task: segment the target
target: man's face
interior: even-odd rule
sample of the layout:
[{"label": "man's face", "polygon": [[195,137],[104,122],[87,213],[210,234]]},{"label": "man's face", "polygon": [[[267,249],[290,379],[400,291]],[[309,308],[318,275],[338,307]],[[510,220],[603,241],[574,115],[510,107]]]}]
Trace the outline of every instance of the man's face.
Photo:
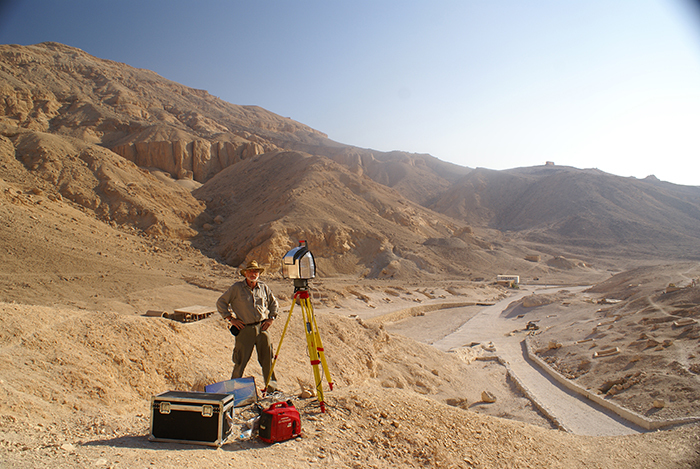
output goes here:
[{"label": "man's face", "polygon": [[258,280],[260,273],[258,270],[246,270],[244,273],[245,277],[247,280],[249,284],[256,284]]}]

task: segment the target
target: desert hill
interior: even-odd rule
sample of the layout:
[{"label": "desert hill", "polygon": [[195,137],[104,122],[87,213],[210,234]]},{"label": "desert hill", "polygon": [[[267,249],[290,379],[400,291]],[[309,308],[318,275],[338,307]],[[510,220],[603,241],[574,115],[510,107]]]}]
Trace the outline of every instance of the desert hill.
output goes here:
[{"label": "desert hill", "polygon": [[[320,158],[334,158],[323,165],[344,170],[343,180],[324,182],[329,200],[340,201],[352,218],[343,222],[330,215],[339,208],[316,197],[315,207],[282,218],[284,210],[268,210],[267,206],[244,200],[251,193],[235,193],[241,186],[228,189],[249,212],[237,215],[247,218],[263,216],[242,230],[238,225],[225,236],[218,235],[219,245],[214,246],[205,238],[196,244],[236,264],[250,255],[259,255],[267,264],[279,258],[281,248],[261,251],[261,245],[289,244],[290,240],[271,239],[248,240],[257,237],[273,235],[268,226],[279,226],[298,216],[298,220],[282,230],[299,237],[303,218],[313,217],[315,225],[308,227],[338,233],[330,245],[324,238],[318,247],[320,256],[329,259],[327,273],[400,275],[402,270],[391,264],[396,259],[413,272],[445,261],[425,261],[430,255],[427,250],[411,261],[411,251],[429,238],[444,238],[467,228],[428,211],[397,191],[402,188],[413,198],[425,201],[447,187],[452,166],[427,155],[407,155],[396,151],[385,158],[370,151],[336,144],[319,132],[259,108],[230,105],[204,92],[190,89],[164,79],[151,72],[96,58],[75,49],[52,42],[31,47],[2,46],[2,87],[7,96],[1,118],[2,134],[3,179],[25,193],[38,190],[52,198],[73,202],[109,224],[139,229],[149,235],[188,240],[217,216],[233,214],[231,207],[208,206],[192,197],[189,191],[207,182],[224,169],[265,153],[265,171],[257,174],[256,184],[265,188],[266,200],[295,198],[279,184],[286,176],[301,185],[310,178],[287,164],[279,148],[306,148]],[[342,238],[353,232],[356,239],[370,231],[365,225],[371,220],[381,225],[382,235],[373,235],[363,255],[348,255],[349,246]],[[442,225],[417,236],[413,223]],[[371,208],[381,215],[357,216]],[[393,244],[385,242],[388,233],[396,234]],[[363,193],[362,197],[346,196],[353,191]],[[278,175],[274,183],[266,179]],[[201,194],[213,192],[203,187]],[[239,177],[247,168],[234,173]]]},{"label": "desert hill", "polygon": [[[314,228],[334,233],[336,250],[331,253],[325,240],[319,247],[328,266],[327,273],[406,276],[416,271],[438,273],[437,263],[458,275],[489,276],[504,270],[507,256],[511,269],[529,270],[520,261],[527,255],[545,260],[563,255],[585,259],[589,263],[612,254],[636,258],[692,258],[698,247],[697,227],[700,219],[699,190],[648,179],[621,178],[594,170],[549,166],[502,171],[472,170],[440,161],[432,156],[399,152],[382,153],[334,142],[318,131],[255,106],[240,106],[227,103],[201,90],[187,88],[150,72],[90,56],[83,51],[56,43],[45,43],[32,46],[0,46],[0,86],[6,96],[0,117],[6,180],[28,179],[11,173],[26,171],[47,182],[41,190],[59,195],[93,212],[101,220],[172,238],[189,239],[199,231],[204,239],[196,244],[213,256],[240,263],[256,247],[256,254],[272,260],[290,241],[254,240],[261,228],[266,236],[300,233],[297,225],[278,227],[307,216],[315,220]],[[375,213],[343,221],[330,216],[339,206],[319,203],[284,219],[284,210],[266,210],[257,229],[229,230],[229,239],[201,228],[231,209],[194,199],[188,191],[206,184],[223,171],[263,154],[270,177],[280,178],[282,168],[298,181],[301,176],[283,160],[289,152],[333,160],[323,167],[343,168],[347,175],[323,189],[323,199],[342,202],[348,213]],[[369,237],[376,246],[357,255],[345,248],[344,236],[383,232]],[[307,191],[273,194],[287,185],[269,184],[259,172],[256,182],[265,187],[267,200],[294,198]],[[419,234],[411,222],[440,224]],[[245,195],[229,189],[240,206],[250,207]],[[499,258],[489,269],[476,267],[495,256]],[[348,198],[346,193],[359,191],[363,197]],[[548,270],[553,264],[544,264],[532,271]],[[371,223],[375,228],[350,225]],[[259,251],[266,241],[271,250]],[[205,187],[200,194],[213,192]]]},{"label": "desert hill", "polygon": [[581,170],[576,168],[545,165],[545,166],[496,171],[477,168],[456,183],[430,208],[477,226],[487,226],[542,245],[564,245],[577,251],[608,255],[614,253],[637,257],[662,258],[666,256],[682,259],[697,259],[700,221],[700,187],[681,186],[661,182],[652,177],[641,180],[616,176],[596,170]]},{"label": "desert hill", "polygon": [[[2,90],[6,97],[3,114],[3,125],[75,137],[110,149],[143,167],[156,167],[179,179],[188,177],[202,183],[227,166],[256,154],[277,149],[287,149],[328,156],[349,167],[362,171],[382,183],[393,186],[406,179],[406,190],[424,198],[459,175],[469,170],[429,156],[394,152],[388,154],[340,144],[329,139],[323,133],[255,106],[239,106],[225,102],[202,90],[191,89],[163,78],[152,72],[93,57],[78,49],[56,43],[44,43],[33,46],[0,45]],[[419,168],[416,175],[411,168]]]},{"label": "desert hill", "polygon": [[2,178],[27,191],[39,191],[54,200],[65,198],[92,212],[104,222],[131,226],[152,234],[164,234],[173,238],[187,238],[196,234],[190,226],[204,209],[204,205],[193,198],[187,189],[174,185],[168,186],[146,171],[141,170],[134,164],[99,146],[87,144],[80,140],[41,132],[19,133],[11,140],[4,136],[0,137],[0,160],[2,164]]},{"label": "desert hill", "polygon": [[283,152],[259,155],[226,169],[194,191],[193,195],[206,203],[208,217],[219,221],[209,223],[203,235],[194,241],[195,246],[206,243],[215,246],[218,254],[230,265],[239,265],[248,258],[256,258],[272,266],[301,239],[307,240],[319,262],[319,275],[336,276],[342,274],[373,278],[457,277],[461,278],[484,277],[494,271],[516,265],[531,269],[517,249],[491,243],[484,238],[497,235],[483,231],[478,235],[470,229],[441,214],[430,211],[402,196],[399,192],[353,172],[327,158],[295,152]]},{"label": "desert hill", "polygon": [[333,148],[325,146],[306,147],[305,151],[313,154],[324,155],[345,166],[355,173],[366,176],[381,184],[395,189],[405,197],[424,206],[428,206],[462,176],[469,173],[471,169],[444,162],[430,155],[414,154],[398,151],[384,153],[344,145]]}]

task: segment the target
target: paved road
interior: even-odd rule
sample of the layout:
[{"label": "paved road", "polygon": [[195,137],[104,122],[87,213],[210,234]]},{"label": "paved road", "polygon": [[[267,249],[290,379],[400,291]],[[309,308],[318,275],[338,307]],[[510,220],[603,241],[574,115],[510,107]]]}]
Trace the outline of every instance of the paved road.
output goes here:
[{"label": "paved road", "polygon": [[[644,430],[626,421],[604,408],[562,387],[527,358],[523,348],[523,337],[520,333],[509,337],[507,333],[524,326],[511,319],[502,318],[501,313],[511,303],[529,294],[533,291],[524,287],[522,291],[492,306],[485,308],[453,333],[434,343],[433,346],[444,351],[467,346],[473,342],[487,343],[492,342],[495,346],[497,354],[509,364],[511,370],[539,404],[546,408],[548,413],[557,420],[563,428],[575,434],[597,436],[607,436],[640,433]],[[574,288],[568,287],[567,290],[574,292]]]}]

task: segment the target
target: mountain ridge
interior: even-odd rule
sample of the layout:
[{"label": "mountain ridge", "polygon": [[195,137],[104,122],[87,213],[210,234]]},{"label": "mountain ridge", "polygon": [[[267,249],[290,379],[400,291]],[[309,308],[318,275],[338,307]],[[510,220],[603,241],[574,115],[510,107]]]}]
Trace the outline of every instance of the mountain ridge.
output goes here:
[{"label": "mountain ridge", "polygon": [[[0,129],[6,180],[25,180],[29,174],[49,183],[44,189],[91,211],[103,221],[135,227],[151,235],[189,239],[226,262],[241,263],[255,255],[271,260],[292,242],[281,237],[296,237],[305,231],[301,219],[325,219],[325,225],[313,224],[320,250],[330,260],[328,274],[393,275],[431,275],[450,271],[456,275],[488,275],[480,263],[499,270],[518,265],[527,254],[569,252],[586,259],[625,254],[636,259],[696,259],[700,244],[700,187],[675,185],[652,179],[623,178],[595,170],[552,165],[500,170],[461,167],[429,155],[399,151],[379,152],[334,142],[324,133],[258,107],[229,104],[203,90],[188,88],[145,70],[91,56],[81,50],[56,43],[44,43],[32,46],[0,46],[0,88],[7,97],[0,108]],[[292,154],[317,158],[312,175],[323,180],[317,171],[330,170],[323,191],[293,206],[288,203],[303,192],[290,189],[271,195],[285,186],[285,178],[303,180],[309,176],[288,166]],[[219,234],[218,216],[227,228],[232,213],[215,200],[210,184],[235,197],[242,216],[250,219],[261,215],[265,221],[228,237]],[[282,205],[261,206],[254,195],[221,185],[221,173],[243,185],[239,171],[253,171],[258,186],[265,186],[266,200],[286,200]],[[345,244],[321,239],[324,230],[344,239],[354,232],[357,239],[370,233],[377,238],[373,248],[358,256],[344,249]],[[179,186],[195,189],[196,197],[186,191],[170,192]],[[333,218],[343,211],[348,222]],[[423,232],[411,224],[423,224]]]}]

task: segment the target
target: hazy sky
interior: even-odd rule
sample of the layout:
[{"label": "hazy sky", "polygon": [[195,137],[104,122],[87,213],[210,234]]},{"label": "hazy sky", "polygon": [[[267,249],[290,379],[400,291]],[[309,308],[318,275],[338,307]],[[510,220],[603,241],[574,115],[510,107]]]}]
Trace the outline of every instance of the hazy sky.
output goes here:
[{"label": "hazy sky", "polygon": [[643,178],[652,173],[662,180],[688,185],[700,185],[700,8],[689,0],[478,0],[372,1],[160,0],[117,1],[97,0],[0,0],[0,43],[28,45],[50,40],[77,47],[95,56],[154,71],[164,77],[210,93],[232,103],[257,105],[320,130],[336,141],[366,148],[426,153],[460,165],[496,169],[540,165],[548,161],[580,168],[597,168],[617,175]]}]

